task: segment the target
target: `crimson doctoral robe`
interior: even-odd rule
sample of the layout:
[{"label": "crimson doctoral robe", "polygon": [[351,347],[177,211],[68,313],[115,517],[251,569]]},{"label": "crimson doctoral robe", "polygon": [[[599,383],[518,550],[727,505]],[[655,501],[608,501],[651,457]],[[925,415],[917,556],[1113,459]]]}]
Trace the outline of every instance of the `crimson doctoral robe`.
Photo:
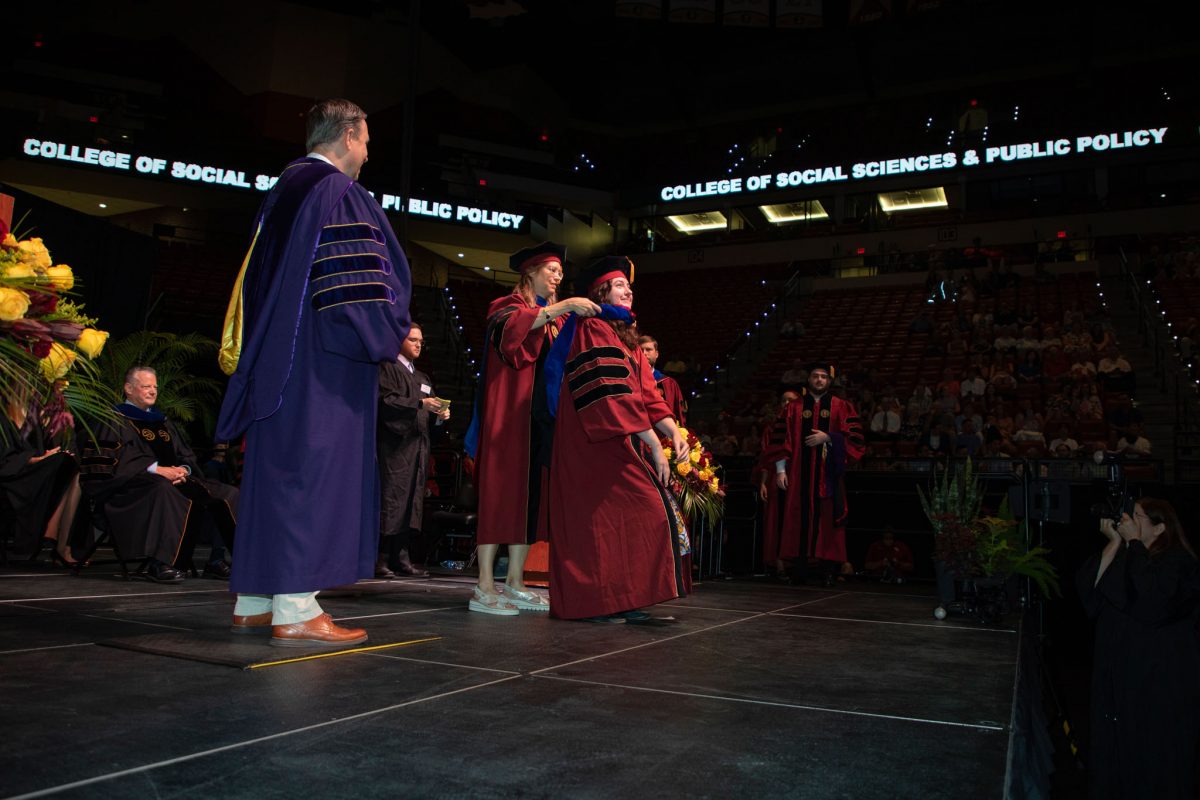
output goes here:
[{"label": "crimson doctoral robe", "polygon": [[[815,557],[820,559],[841,562],[846,561],[845,526],[848,510],[845,496],[843,476],[846,468],[859,460],[866,450],[859,418],[852,404],[828,393],[818,400],[807,391],[802,399],[789,404],[780,416],[785,431],[781,443],[774,445],[771,461],[787,459],[788,486],[780,540],[779,557],[785,559]],[[815,448],[804,445],[805,438],[818,430],[829,434],[831,441]]]},{"label": "crimson doctoral robe", "polygon": [[551,614],[562,619],[575,619],[607,615],[667,601],[685,594],[685,576],[679,552],[678,535],[683,522],[676,514],[651,466],[640,457],[637,434],[672,414],[656,388],[650,366],[639,349],[627,350],[609,323],[593,318],[579,320],[567,359],[558,403],[549,493]]},{"label": "crimson doctoral robe", "polygon": [[686,404],[681,387],[675,379],[655,369],[653,372],[658,390],[663,399],[671,410],[671,414],[679,426],[686,426]]},{"label": "crimson doctoral robe", "polygon": [[526,544],[545,534],[544,515],[540,513],[543,474],[549,465],[553,422],[545,401],[542,366],[558,328],[557,319],[538,329],[532,327],[540,311],[515,292],[494,301],[489,308],[480,427],[475,470],[479,502],[477,544]]}]

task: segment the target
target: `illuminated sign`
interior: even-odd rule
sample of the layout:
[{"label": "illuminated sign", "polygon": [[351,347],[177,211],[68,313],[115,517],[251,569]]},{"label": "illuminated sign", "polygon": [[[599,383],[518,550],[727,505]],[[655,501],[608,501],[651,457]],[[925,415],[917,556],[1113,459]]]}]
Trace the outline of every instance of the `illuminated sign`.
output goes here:
[{"label": "illuminated sign", "polygon": [[[163,177],[210,186],[221,186],[265,192],[272,188],[277,180],[276,176],[265,174],[252,175],[247,171],[127,153],[100,148],[26,138],[22,147],[23,154],[33,158],[87,165],[134,174]],[[397,195],[382,194],[381,206],[386,211],[433,218],[460,224],[510,231],[520,230],[526,215],[470,206],[436,202],[410,197],[406,202]]]},{"label": "illuminated sign", "polygon": [[1168,127],[1161,127],[1085,135],[1034,142],[966,149],[960,153],[952,151],[846,164],[833,164],[773,173],[663,186],[658,191],[659,200],[668,202],[707,197],[724,197],[775,189],[871,179],[911,173],[923,173],[989,164],[1005,163],[1157,146],[1163,144]]}]

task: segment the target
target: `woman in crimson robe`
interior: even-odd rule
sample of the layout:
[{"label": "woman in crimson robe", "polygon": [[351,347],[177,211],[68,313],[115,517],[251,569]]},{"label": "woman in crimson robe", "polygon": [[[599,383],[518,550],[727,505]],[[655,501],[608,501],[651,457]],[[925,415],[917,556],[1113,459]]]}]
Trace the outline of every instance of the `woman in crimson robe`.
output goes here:
[{"label": "woman in crimson robe", "polygon": [[[523,572],[530,545],[545,531],[544,516],[540,511],[542,491],[550,457],[553,420],[547,405],[541,369],[559,327],[558,318],[572,311],[584,318],[599,313],[599,307],[582,296],[555,302],[557,288],[563,277],[564,246],[549,242],[512,254],[509,267],[522,275],[513,292],[494,301],[489,307],[480,406],[467,437],[467,453],[476,459],[475,476],[479,499],[477,533],[479,579],[468,606],[471,611],[499,615],[515,615],[521,610],[547,611],[546,598],[524,586]],[[492,568],[500,544],[508,545],[509,560],[505,582],[497,592]]]},{"label": "woman in crimson robe", "polygon": [[[632,265],[627,258],[607,257],[589,267],[579,282],[602,310],[600,318],[572,319],[567,323],[548,366],[548,385],[557,410],[549,496],[551,614],[558,618],[605,622],[658,622],[640,608],[684,596],[688,577],[685,573],[686,532],[675,502],[666,489],[670,468],[653,427],[670,436],[679,461],[687,458],[688,448],[656,386],[651,368],[639,346],[632,318]],[[650,464],[640,456],[639,442],[650,452]]]}]

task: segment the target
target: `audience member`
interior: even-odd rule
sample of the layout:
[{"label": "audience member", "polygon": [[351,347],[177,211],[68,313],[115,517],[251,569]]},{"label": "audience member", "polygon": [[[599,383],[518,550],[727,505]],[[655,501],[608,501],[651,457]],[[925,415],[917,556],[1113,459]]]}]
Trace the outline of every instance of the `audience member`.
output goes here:
[{"label": "audience member", "polygon": [[977,451],[981,448],[983,443],[981,437],[976,431],[974,423],[969,419],[963,421],[961,432],[956,435],[954,443],[955,452],[964,451],[967,456],[974,456]]},{"label": "audience member", "polygon": [[865,557],[864,568],[867,574],[879,578],[882,583],[902,583],[913,571],[915,566],[911,549],[902,541],[895,538],[894,531],[890,526],[885,528],[880,539],[875,541],[869,546]]},{"label": "audience member", "polygon": [[983,376],[982,371],[977,368],[972,371],[971,377],[962,381],[960,387],[960,393],[963,398],[976,397],[982,397],[986,390],[988,383]]},{"label": "audience member", "polygon": [[1044,448],[1046,444],[1040,423],[1036,417],[1029,417],[1022,420],[1018,429],[1012,436],[1012,441],[1016,443],[1034,443]]},{"label": "audience member", "polygon": [[1065,446],[1072,454],[1079,449],[1079,443],[1071,436],[1070,431],[1066,426],[1061,426],[1055,439],[1050,442],[1049,449],[1055,453],[1060,446]]},{"label": "audience member", "polygon": [[1043,350],[1041,368],[1042,374],[1046,379],[1055,380],[1062,378],[1070,372],[1071,363],[1060,346],[1052,345]]},{"label": "audience member", "polygon": [[677,378],[686,374],[688,370],[687,363],[678,357],[666,361],[662,368],[663,372]]},{"label": "audience member", "polygon": [[1132,392],[1134,388],[1132,378],[1133,369],[1128,360],[1119,354],[1115,346],[1110,346],[1103,352],[1103,356],[1097,364],[1097,376],[1106,391]]},{"label": "audience member", "polygon": [[1129,426],[1129,430],[1118,439],[1116,449],[1126,455],[1149,457],[1152,453],[1152,444],[1144,435],[1143,426],[1139,423],[1133,423]]},{"label": "audience member", "polygon": [[757,425],[751,425],[748,429],[746,435],[742,437],[738,455],[748,456],[757,456],[761,450],[762,442],[762,437],[759,429]]},{"label": "audience member", "polygon": [[1025,350],[1018,367],[1016,376],[1019,383],[1035,383],[1040,382],[1042,376],[1039,351],[1035,349]]},{"label": "audience member", "polygon": [[884,440],[894,440],[899,434],[902,422],[898,403],[893,402],[877,404],[870,423],[870,429],[873,439]]},{"label": "audience member", "polygon": [[780,378],[781,385],[791,388],[799,388],[803,386],[807,379],[807,373],[803,366],[804,362],[803,359],[795,359],[790,368],[783,372]]}]

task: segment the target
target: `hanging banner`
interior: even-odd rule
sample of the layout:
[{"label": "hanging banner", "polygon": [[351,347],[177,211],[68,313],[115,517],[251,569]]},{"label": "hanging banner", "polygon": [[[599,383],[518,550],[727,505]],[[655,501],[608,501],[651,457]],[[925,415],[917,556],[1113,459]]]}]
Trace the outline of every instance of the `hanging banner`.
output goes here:
[{"label": "hanging banner", "polygon": [[770,22],[770,0],[725,0],[722,21],[725,26],[752,27],[767,27]]},{"label": "hanging banner", "polygon": [[775,25],[779,28],[820,28],[823,24],[823,11],[822,0],[776,0],[776,10]]},{"label": "hanging banner", "polygon": [[892,15],[892,0],[850,0],[849,15],[849,21],[850,25],[870,24],[890,19]]},{"label": "hanging banner", "polygon": [[662,20],[663,4],[662,0],[616,0],[615,7],[615,17],[650,20]]},{"label": "hanging banner", "polygon": [[1163,144],[1169,128],[1165,126],[1112,132],[1099,132],[1073,137],[947,151],[848,163],[826,164],[753,175],[732,177],[662,186],[657,191],[658,202],[670,202],[706,197],[722,197],[821,184],[874,179],[905,174],[935,173],[960,168],[1058,158],[1074,155],[1091,155],[1129,149],[1152,148]]},{"label": "hanging banner", "polygon": [[716,0],[670,0],[668,18],[669,22],[684,23],[712,24],[716,22]]}]

